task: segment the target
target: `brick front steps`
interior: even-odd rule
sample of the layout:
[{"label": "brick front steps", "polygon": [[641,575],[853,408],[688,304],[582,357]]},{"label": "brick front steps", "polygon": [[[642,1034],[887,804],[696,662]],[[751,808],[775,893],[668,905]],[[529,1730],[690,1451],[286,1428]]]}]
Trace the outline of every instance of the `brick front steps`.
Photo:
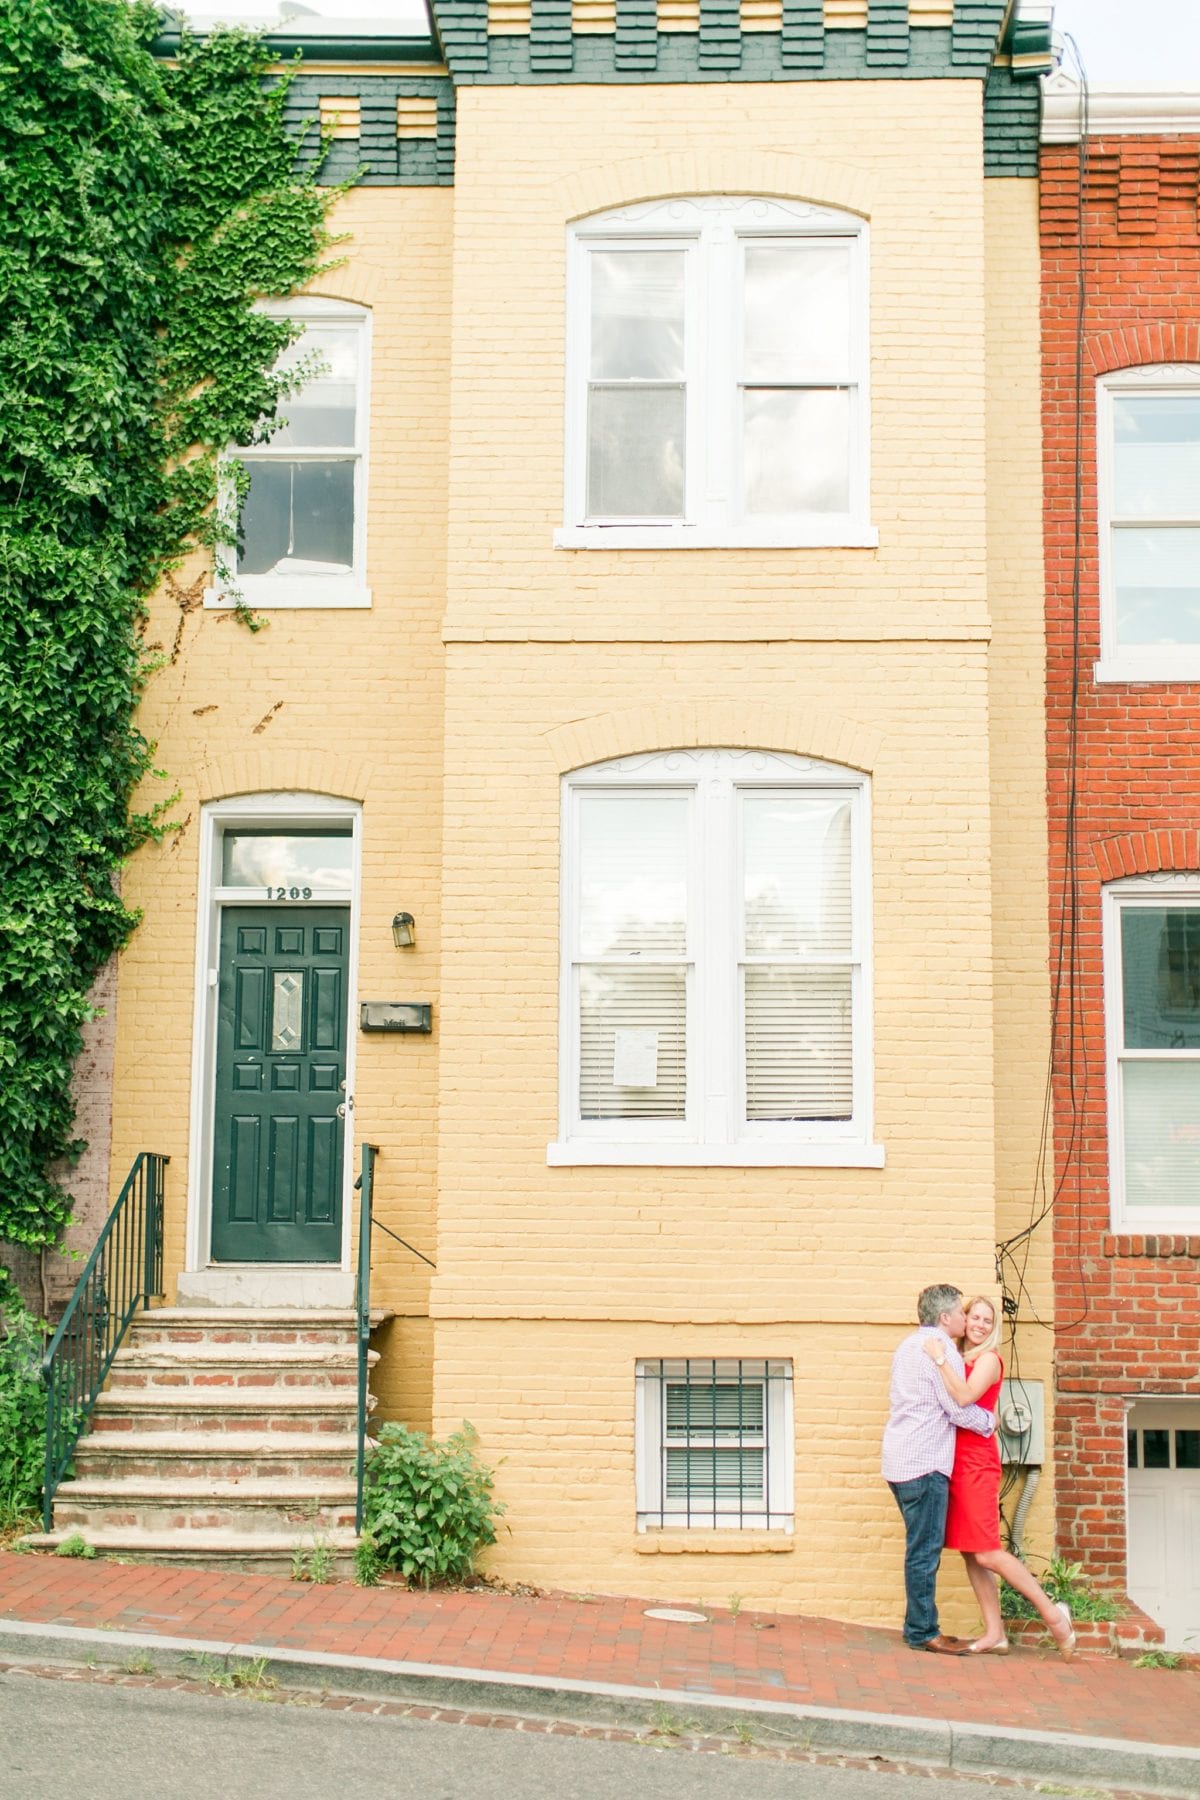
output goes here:
[{"label": "brick front steps", "polygon": [[54,1503],[54,1531],[28,1541],[51,1548],[76,1533],[97,1549],[125,1557],[285,1572],[295,1553],[326,1545],[337,1572],[347,1572],[354,1543],[357,1370],[354,1315],[346,1311],[195,1308],[162,1308],[138,1318],[119,1353],[74,1460],[74,1477],[60,1484]]},{"label": "brick front steps", "polygon": [[[1165,1635],[1163,1628],[1125,1595],[1119,1595],[1120,1616],[1112,1621],[1073,1621],[1079,1650],[1113,1654],[1132,1660],[1148,1651],[1162,1647]],[[1052,1641],[1041,1621],[1009,1619],[1005,1621],[1009,1640],[1030,1647],[1049,1647]]]}]

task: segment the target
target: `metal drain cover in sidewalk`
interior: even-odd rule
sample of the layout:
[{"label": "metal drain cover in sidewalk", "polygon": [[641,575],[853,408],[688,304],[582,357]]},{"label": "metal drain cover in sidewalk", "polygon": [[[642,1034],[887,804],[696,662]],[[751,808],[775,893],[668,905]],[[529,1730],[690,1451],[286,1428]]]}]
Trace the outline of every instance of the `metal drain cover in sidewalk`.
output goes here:
[{"label": "metal drain cover in sidewalk", "polygon": [[698,1611],[668,1607],[645,1608],[643,1616],[658,1620],[691,1624],[708,1622],[708,1615]]}]

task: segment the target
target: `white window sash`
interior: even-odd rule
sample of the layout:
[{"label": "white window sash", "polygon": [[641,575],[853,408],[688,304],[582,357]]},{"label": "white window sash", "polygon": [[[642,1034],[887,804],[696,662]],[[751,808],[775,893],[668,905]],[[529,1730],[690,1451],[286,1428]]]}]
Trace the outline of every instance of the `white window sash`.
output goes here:
[{"label": "white window sash", "polygon": [[667,1439],[662,1401],[665,1384],[686,1379],[687,1363],[711,1360],[698,1357],[689,1359],[645,1359],[637,1364],[635,1388],[635,1499],[639,1533],[667,1530],[766,1530],[790,1535],[794,1529],[794,1415],[792,1367],[790,1360],[773,1357],[718,1358],[713,1360],[716,1381],[742,1380],[746,1386],[766,1386],[762,1431],[751,1438],[723,1433],[694,1434],[689,1449],[703,1448],[698,1439],[719,1444],[728,1435],[730,1448],[763,1448],[766,1474],[765,1508],[707,1512],[689,1517],[687,1510],[666,1510],[664,1486],[665,1451],[686,1447]]},{"label": "white window sash", "polygon": [[[799,1162],[880,1167],[883,1148],[869,1142],[872,1114],[870,813],[867,781],[832,766],[810,765],[790,780],[786,775],[754,780],[687,769],[677,780],[663,780],[660,757],[652,757],[641,770],[620,775],[611,764],[577,772],[564,780],[562,816],[563,942],[560,987],[560,1131],[547,1153],[551,1164],[648,1162],[744,1165]],[[604,789],[616,793],[690,793],[687,956],[675,960],[688,966],[686,1034],[686,1108],[684,1120],[582,1119],[580,1112],[580,1035],[579,966],[607,959],[582,956],[579,938],[580,798]],[[743,859],[738,820],[740,795],[766,791],[823,792],[843,796],[850,802],[851,956],[797,959],[797,966],[851,966],[852,1113],[847,1120],[747,1120],[741,904]]]},{"label": "white window sash", "polygon": [[1200,679],[1200,645],[1122,645],[1118,638],[1114,544],[1117,533],[1123,529],[1200,528],[1200,503],[1195,513],[1185,517],[1169,515],[1132,518],[1118,514],[1115,502],[1115,398],[1126,393],[1158,397],[1195,396],[1200,392],[1200,365],[1140,365],[1101,376],[1096,384],[1097,548],[1100,607],[1100,659],[1094,667],[1094,678],[1101,683],[1136,680],[1179,681]]},{"label": "white window sash", "polygon": [[[304,298],[285,303],[269,303],[262,308],[271,315],[354,335],[356,369],[354,444],[325,446],[264,444],[231,448],[227,459],[247,466],[283,462],[352,464],[354,471],[352,561],[350,571],[325,574],[249,573],[238,570],[236,545],[227,546],[222,554],[231,574],[225,583],[214,582],[204,593],[205,608],[230,609],[239,596],[253,608],[370,607],[372,596],[366,584],[369,443],[371,383],[371,313],[344,302]],[[233,483],[228,477],[222,480],[222,505],[233,505]]]},{"label": "white window sash", "polygon": [[636,791],[647,796],[689,794],[686,838],[687,948],[681,956],[654,956],[652,966],[680,966],[687,971],[685,995],[685,1117],[679,1120],[585,1119],[581,1116],[581,1027],[580,966],[606,962],[622,968],[638,967],[634,957],[583,955],[581,943],[579,860],[582,845],[581,802],[584,795],[605,792],[626,795],[635,790],[624,782],[588,784],[574,782],[564,792],[563,830],[564,904],[563,932],[567,955],[562,986],[568,999],[559,1040],[569,1046],[562,1079],[564,1124],[569,1138],[607,1140],[616,1135],[631,1143],[692,1142],[699,1136],[696,1109],[699,1044],[696,996],[696,968],[698,948],[691,912],[691,896],[696,890],[699,867],[695,784],[651,782],[637,785]]},{"label": "white window sash", "polygon": [[[866,296],[867,225],[829,214],[807,224],[799,212],[743,227],[697,209],[691,221],[674,229],[651,220],[641,232],[627,220],[595,220],[573,229],[568,247],[567,391],[565,409],[565,524],[553,537],[560,548],[618,548],[811,545],[874,546],[879,536],[869,522],[869,356]],[[845,381],[782,382],[809,391],[837,388],[849,394],[848,507],[845,512],[747,515],[743,508],[742,379],[743,246],[769,241],[850,242],[851,350]],[[688,249],[685,296],[686,459],[683,519],[590,518],[587,509],[587,402],[590,372],[591,250],[679,249]]]},{"label": "white window sash", "polygon": [[[703,441],[697,404],[703,355],[703,307],[701,301],[698,233],[693,229],[676,233],[659,231],[644,235],[578,233],[573,242],[570,261],[571,291],[579,299],[569,323],[567,423],[567,488],[571,498],[571,515],[589,529],[664,530],[686,524],[693,514],[693,495],[701,482],[699,459]],[[612,516],[591,518],[588,511],[588,428],[591,379],[592,253],[596,251],[648,252],[656,249],[678,251],[684,254],[684,376],[681,384],[630,381],[631,387],[683,386],[685,413],[685,454],[683,514],[659,518]]]},{"label": "white window sash", "polygon": [[1106,1041],[1106,1083],[1110,1216],[1114,1231],[1194,1233],[1200,1220],[1200,1194],[1194,1204],[1165,1204],[1160,1207],[1126,1205],[1124,1107],[1124,1069],[1129,1064],[1200,1062],[1200,1050],[1126,1049],[1124,1042],[1124,977],[1122,947],[1122,917],[1127,910],[1200,909],[1200,876],[1192,874],[1120,880],[1105,887],[1102,897],[1102,932]]},{"label": "white window sash", "polygon": [[[737,984],[734,1038],[736,1059],[737,1135],[743,1141],[764,1143],[860,1143],[866,1140],[873,1114],[872,1074],[873,1060],[867,1016],[871,919],[869,794],[865,782],[850,784],[833,772],[827,780],[797,779],[794,790],[844,795],[850,803],[850,862],[851,940],[849,956],[810,956],[796,959],[747,957],[739,902],[731,940],[737,950],[734,960]],[[744,996],[744,970],[754,963],[777,963],[792,960],[797,968],[828,966],[851,968],[851,1040],[852,1116],[846,1121],[766,1121],[749,1119]],[[737,897],[744,892],[744,846],[739,829],[734,854]],[[781,790],[779,783],[737,783],[737,794]]]}]

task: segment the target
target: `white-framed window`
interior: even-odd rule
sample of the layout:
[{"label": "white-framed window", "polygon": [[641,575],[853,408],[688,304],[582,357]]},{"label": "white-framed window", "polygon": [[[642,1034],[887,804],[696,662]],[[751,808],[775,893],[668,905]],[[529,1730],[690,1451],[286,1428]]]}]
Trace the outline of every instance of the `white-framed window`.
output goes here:
[{"label": "white-framed window", "polygon": [[306,362],[313,371],[295,393],[279,403],[280,423],[265,442],[230,452],[249,480],[239,510],[237,540],[223,555],[228,574],[205,595],[208,606],[231,606],[239,597],[252,607],[367,607],[372,599],[366,584],[366,516],[370,373],[370,314],[346,302],[314,298],[293,300],[263,309],[303,322],[304,330],[281,354],[275,368],[287,372]]},{"label": "white-framed window", "polygon": [[636,1367],[636,1498],[638,1531],[666,1528],[793,1531],[793,1440],[792,1363],[783,1359],[727,1358],[675,1358],[641,1360]]},{"label": "white-framed window", "polygon": [[874,545],[878,536],[869,523],[866,224],[858,217],[805,203],[728,196],[652,201],[596,216],[571,227],[568,248],[568,319],[564,527],[554,541],[566,548],[740,545]]},{"label": "white-framed window", "polygon": [[1101,659],[1096,669],[1097,680],[1200,680],[1200,365],[1147,365],[1118,371],[1100,379],[1097,390],[1098,525],[1101,598]]},{"label": "white-framed window", "polygon": [[698,749],[629,756],[572,773],[563,780],[560,1136],[547,1152],[551,1163],[882,1166],[883,1151],[870,1142],[871,1076],[869,801],[867,778],[859,772],[791,755],[748,750]]},{"label": "white-framed window", "polygon": [[1104,892],[1104,953],[1106,994],[1108,1123],[1113,1224],[1118,1228],[1194,1232],[1200,1219],[1200,875],[1163,874],[1114,883]]}]

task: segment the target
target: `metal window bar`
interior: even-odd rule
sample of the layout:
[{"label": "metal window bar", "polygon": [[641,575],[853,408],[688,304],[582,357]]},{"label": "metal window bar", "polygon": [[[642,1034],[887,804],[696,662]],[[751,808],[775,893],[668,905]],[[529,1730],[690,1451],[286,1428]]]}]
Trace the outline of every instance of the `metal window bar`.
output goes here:
[{"label": "metal window bar", "polygon": [[115,1356],[136,1311],[163,1292],[163,1205],[167,1156],[143,1151],[135,1160],[41,1361],[46,1404],[43,1522],[46,1532],[52,1529],[54,1496],[72,1461],[75,1447],[87,1424]]},{"label": "metal window bar", "polygon": [[648,1361],[638,1364],[637,1379],[652,1395],[652,1417],[656,1420],[656,1497],[638,1516],[641,1525],[745,1529],[785,1527],[791,1524],[791,1514],[773,1504],[772,1469],[781,1451],[772,1439],[786,1410],[779,1402],[792,1383],[791,1363],[759,1359],[688,1359]]}]

